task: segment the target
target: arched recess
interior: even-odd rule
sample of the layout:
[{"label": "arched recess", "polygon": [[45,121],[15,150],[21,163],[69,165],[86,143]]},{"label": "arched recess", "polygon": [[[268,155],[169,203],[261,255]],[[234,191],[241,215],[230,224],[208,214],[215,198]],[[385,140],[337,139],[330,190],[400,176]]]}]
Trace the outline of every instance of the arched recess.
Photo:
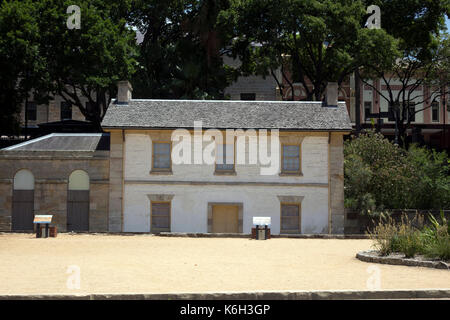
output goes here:
[{"label": "arched recess", "polygon": [[34,215],[34,195],[35,181],[33,173],[26,169],[22,169],[17,171],[14,177],[13,188],[12,215],[12,231],[33,231],[34,227],[33,225]]},{"label": "arched recess", "polygon": [[82,170],[74,170],[69,177],[67,204],[67,230],[80,232],[89,231],[89,199],[90,181],[88,173]]}]

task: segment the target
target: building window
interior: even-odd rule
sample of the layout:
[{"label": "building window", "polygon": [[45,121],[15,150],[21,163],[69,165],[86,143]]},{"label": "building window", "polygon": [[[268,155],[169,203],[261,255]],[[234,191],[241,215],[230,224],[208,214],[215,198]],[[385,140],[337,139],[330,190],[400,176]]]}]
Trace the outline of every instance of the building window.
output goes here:
[{"label": "building window", "polygon": [[364,102],[364,109],[365,115],[365,119],[368,120],[371,118],[372,112],[372,102],[366,102],[368,101]]},{"label": "building window", "polygon": [[86,102],[85,105],[85,106],[87,113],[92,114],[94,110],[93,111],[93,106],[90,102]]},{"label": "building window", "polygon": [[283,234],[301,233],[301,224],[300,211],[301,205],[297,203],[289,204],[285,203],[281,205],[281,216],[280,229],[280,233]]},{"label": "building window", "polygon": [[151,202],[151,232],[157,233],[160,232],[170,232],[170,216],[171,206],[170,202]]},{"label": "building window", "polygon": [[432,109],[432,121],[435,122],[439,122],[439,102],[433,102],[431,107]]},{"label": "building window", "polygon": [[408,105],[408,114],[410,122],[415,122],[415,113],[416,115],[415,108],[415,103],[413,102],[409,102]]},{"label": "building window", "polygon": [[72,118],[72,104],[68,102],[64,101],[65,102],[61,102],[60,107],[60,116],[61,120],[71,120]]},{"label": "building window", "polygon": [[159,143],[155,142],[154,144],[153,142],[152,163],[152,171],[157,172],[170,172],[171,170],[171,143]]},{"label": "building window", "polygon": [[221,173],[234,172],[235,170],[234,148],[234,144],[219,144],[217,146],[216,161],[215,170],[217,173]]},{"label": "building window", "polygon": [[395,111],[393,106],[389,106],[388,109],[388,121],[395,121]]},{"label": "building window", "polygon": [[254,93],[241,93],[240,96],[240,100],[245,101],[255,101],[256,99],[256,94]]},{"label": "building window", "polygon": [[300,149],[300,145],[282,145],[282,173],[289,174],[300,174],[301,170],[300,163],[301,165]]},{"label": "building window", "polygon": [[27,119],[32,121],[36,121],[37,119],[37,106],[35,102],[27,102],[26,105]]}]

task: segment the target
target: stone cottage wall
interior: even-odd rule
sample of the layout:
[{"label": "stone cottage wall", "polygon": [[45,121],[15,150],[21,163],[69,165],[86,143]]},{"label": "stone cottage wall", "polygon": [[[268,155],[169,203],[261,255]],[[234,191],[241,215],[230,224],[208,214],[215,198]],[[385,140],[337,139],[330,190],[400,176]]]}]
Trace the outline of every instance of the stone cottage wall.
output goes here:
[{"label": "stone cottage wall", "polygon": [[44,214],[54,214],[53,221],[60,231],[66,231],[67,217],[67,202],[68,180],[71,173],[75,170],[83,170],[88,173],[90,180],[90,193],[89,232],[108,232],[109,170],[109,152],[100,152],[99,157],[92,157],[92,154],[81,156],[77,154],[53,154],[26,156],[19,153],[15,156],[0,155],[0,231],[11,231],[12,198],[14,174],[21,169],[29,169],[33,174],[35,179],[34,210],[35,215]]}]

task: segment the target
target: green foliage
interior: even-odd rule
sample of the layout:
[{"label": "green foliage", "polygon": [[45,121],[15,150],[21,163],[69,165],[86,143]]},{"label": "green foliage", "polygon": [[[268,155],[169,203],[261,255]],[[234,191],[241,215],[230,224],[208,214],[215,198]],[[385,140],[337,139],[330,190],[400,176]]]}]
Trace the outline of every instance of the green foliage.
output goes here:
[{"label": "green foliage", "polygon": [[19,119],[18,114],[20,111],[19,105],[23,102],[30,88],[36,89],[35,99],[40,100],[42,91],[45,91],[45,85],[48,80],[48,75],[45,66],[45,59],[40,55],[39,44],[41,37],[37,24],[39,16],[35,6],[32,1],[1,1],[0,6],[0,117],[0,126],[3,134],[17,134],[19,130]]},{"label": "green foliage", "polygon": [[400,223],[396,223],[389,215],[382,215],[378,223],[372,231],[368,231],[369,238],[374,241],[373,246],[381,255],[385,256],[394,253],[403,253],[406,258],[412,258],[419,254],[421,254],[433,259],[450,260],[450,222],[446,221],[442,210],[441,215],[441,223],[430,214],[430,220],[431,226],[424,226],[423,217],[417,214],[411,221],[404,213]]},{"label": "green foliage", "polygon": [[423,252],[423,244],[421,240],[421,234],[418,228],[414,227],[412,223],[416,220],[419,220],[419,227],[423,225],[423,217],[418,215],[415,216],[413,220],[410,220],[407,215],[403,215],[400,223],[397,228],[398,231],[395,235],[393,239],[394,247],[393,245],[393,250],[397,250],[405,255],[406,258],[413,258],[417,254]]},{"label": "green foliage", "polygon": [[409,207],[409,194],[412,190],[412,186],[410,182],[409,167],[405,158],[405,151],[396,146],[391,143],[381,135],[372,131],[368,131],[367,133],[353,138],[345,143],[344,151],[345,159],[344,163],[345,175],[345,193],[347,206],[364,214],[381,212],[385,209],[405,208]]},{"label": "green foliage", "polygon": [[345,159],[344,163],[346,207],[358,211],[363,214],[374,214],[379,213],[386,209],[442,209],[450,207],[450,167],[446,153],[439,153],[435,151],[413,146],[407,151],[391,143],[380,134],[373,131],[369,131],[345,142],[344,151]]},{"label": "green foliage", "polygon": [[380,222],[376,225],[372,231],[368,231],[367,233],[370,239],[374,242],[373,246],[381,255],[386,256],[394,252],[399,252],[399,243],[397,226],[391,217],[387,215],[381,214],[380,217]]},{"label": "green foliage", "polygon": [[410,147],[407,157],[407,162],[411,164],[414,188],[414,200],[415,204],[414,208],[419,209],[435,209],[450,208],[450,167],[447,154],[444,152],[440,153],[433,150],[418,147],[414,145]]},{"label": "green foliage", "polygon": [[[389,0],[364,0],[366,5],[378,5],[381,10],[381,25],[384,33],[395,41],[391,41],[381,33],[370,39],[362,37],[360,55],[362,80],[379,94],[380,98],[385,100],[392,109],[397,129],[395,133],[396,139],[400,145],[406,147],[407,126],[413,118],[409,107],[411,102],[419,106],[427,100],[434,101],[439,101],[439,97],[449,93],[448,88],[450,74],[448,48],[448,37],[445,33],[445,17],[448,13],[449,1],[435,0],[424,1],[416,0],[395,1]],[[430,86],[429,97],[415,94],[414,90],[423,85]],[[381,79],[382,85],[387,89],[381,90],[370,82],[374,79]],[[420,112],[422,108],[416,108],[415,113]],[[380,50],[373,50],[376,46]]]},{"label": "green foliage", "polygon": [[[2,111],[0,117],[2,132],[7,132],[8,127],[17,127],[16,115],[19,111],[18,106],[22,103],[29,92],[33,92],[33,100],[39,103],[47,102],[51,93],[61,95],[64,99],[80,109],[84,116],[99,127],[111,99],[115,94],[117,80],[129,79],[134,70],[135,60],[135,33],[126,25],[128,1],[81,0],[76,3],[81,9],[81,29],[68,30],[66,23],[68,18],[67,9],[74,2],[66,0],[16,1],[2,1],[0,8],[0,69],[0,104]],[[87,99],[92,107],[88,110],[81,97]]]},{"label": "green foliage", "polygon": [[[367,47],[365,43],[375,37],[383,41],[383,45],[372,46],[370,51],[373,57],[386,48],[392,47],[394,39],[386,34],[383,30],[371,30],[363,29],[366,21],[366,7],[362,1],[344,0],[283,0],[279,1],[259,0],[232,0],[229,9],[221,13],[219,23],[223,25],[230,25],[231,31],[235,37],[233,44],[233,54],[241,59],[243,72],[259,74],[265,76],[271,75],[275,77],[282,91],[287,89],[285,83],[292,87],[292,82],[300,82],[307,95],[307,100],[321,100],[328,81],[336,81],[340,83],[359,66],[366,57]],[[282,78],[276,77],[274,70],[281,70]],[[384,54],[377,55],[384,58]]]},{"label": "green foliage", "polygon": [[[42,36],[41,47],[41,52],[47,59],[47,66],[50,73],[54,92],[60,95],[67,101],[78,107],[85,117],[99,127],[110,101],[116,94],[117,81],[129,79],[135,68],[136,49],[135,32],[126,24],[127,18],[127,1],[104,1],[100,0],[90,1],[78,1],[77,5],[81,8],[81,29],[68,29],[65,22],[69,16],[66,12],[67,7],[73,3],[67,0],[46,0],[38,2],[40,13],[39,28]],[[88,109],[80,97],[86,98],[92,108]]]},{"label": "green foliage", "polygon": [[143,42],[139,45],[139,68],[132,82],[135,96],[144,98],[197,99],[216,99],[224,97],[224,90],[236,76],[234,69],[225,65],[223,60],[224,50],[230,40],[227,33],[215,24],[220,11],[226,9],[228,5],[228,1],[219,0],[213,1],[198,0],[194,1],[182,0],[173,0],[163,1],[153,0],[151,1],[136,1],[131,11],[130,23],[137,27],[144,36]]},{"label": "green foliage", "polygon": [[424,252],[426,256],[433,257],[438,257],[444,260],[450,260],[450,221],[447,221],[442,211],[441,214],[441,223],[431,214],[429,218],[432,226],[426,226],[422,233],[422,240],[424,244]]}]

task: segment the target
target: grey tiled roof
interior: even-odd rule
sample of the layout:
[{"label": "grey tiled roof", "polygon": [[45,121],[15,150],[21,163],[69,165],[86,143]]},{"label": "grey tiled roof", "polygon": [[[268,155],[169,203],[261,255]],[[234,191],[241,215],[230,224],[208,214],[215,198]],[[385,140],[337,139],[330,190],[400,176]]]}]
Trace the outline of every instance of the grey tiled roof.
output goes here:
[{"label": "grey tiled roof", "polygon": [[319,102],[281,102],[231,101],[156,100],[131,100],[128,105],[111,103],[103,120],[102,128],[194,128],[194,121],[202,121],[202,128],[233,129],[269,129],[292,130],[348,131],[352,129],[345,103],[339,103],[339,107],[325,107]]},{"label": "grey tiled roof", "polygon": [[109,134],[72,134],[54,133],[19,144],[0,150],[4,153],[10,151],[68,151],[85,152],[104,151],[109,150]]}]

